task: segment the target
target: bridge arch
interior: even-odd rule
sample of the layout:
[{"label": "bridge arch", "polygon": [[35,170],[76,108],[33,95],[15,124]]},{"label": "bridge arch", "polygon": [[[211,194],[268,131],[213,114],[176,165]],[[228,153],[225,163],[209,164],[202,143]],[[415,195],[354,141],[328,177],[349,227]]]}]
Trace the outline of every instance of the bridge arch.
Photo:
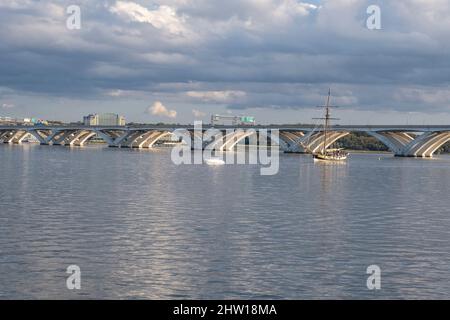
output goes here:
[{"label": "bridge arch", "polygon": [[272,132],[266,133],[261,130],[251,129],[246,130],[237,130],[233,132],[227,134],[223,136],[217,135],[215,140],[209,144],[208,143],[207,149],[211,150],[215,149],[221,151],[232,151],[236,145],[244,139],[251,136],[256,135],[261,135],[265,137],[272,142],[274,142],[280,146],[280,148],[287,149],[288,147],[284,141],[279,138],[279,136],[275,137]]},{"label": "bridge arch", "polygon": [[2,134],[2,140],[4,143],[15,144],[21,144],[26,138],[30,136],[29,132],[25,130],[10,130]]},{"label": "bridge arch", "polygon": [[257,134],[257,131],[253,129],[249,129],[251,130],[238,130],[228,139],[226,141],[220,148],[220,151],[229,151],[233,150],[236,145],[241,141],[246,138],[251,136]]},{"label": "bridge arch", "polygon": [[[310,152],[314,153],[319,151],[323,146],[325,135],[323,131],[317,133],[310,136],[307,136],[300,142],[304,149]],[[330,131],[328,133],[325,148],[329,148],[329,147],[340,139],[350,134],[350,132],[344,131]]]},{"label": "bridge arch", "polygon": [[366,133],[375,138],[387,146],[396,156],[419,157],[432,157],[435,152],[447,142],[450,141],[450,132],[426,132],[416,136],[406,132],[371,132],[369,131]]},{"label": "bridge arch", "polygon": [[43,133],[39,130],[29,130],[28,132],[40,142],[40,144],[46,144],[47,142],[48,135],[47,135]]},{"label": "bridge arch", "polygon": [[408,142],[404,139],[400,139],[398,136],[393,133],[389,132],[374,132],[368,131],[369,132],[365,132],[382,143],[392,152],[397,155],[399,155],[403,153],[406,146],[413,141],[412,137]]},{"label": "bridge arch", "polygon": [[[227,140],[235,134],[235,131],[229,132],[224,135],[222,131],[213,128],[214,132],[210,133],[211,138],[213,138],[213,140],[207,144],[204,148],[204,149],[211,150],[222,150],[222,146],[226,143]],[[205,133],[209,133],[208,129]],[[208,135],[207,140],[209,137]]]},{"label": "bridge arch", "polygon": [[433,132],[435,133],[425,134],[422,139],[421,138],[419,143],[410,148],[406,153],[407,156],[422,157],[432,157],[435,152],[447,142],[450,141],[450,132]]},{"label": "bridge arch", "polygon": [[305,136],[304,132],[298,131],[294,132],[284,131],[280,131],[279,136],[279,144],[285,152],[296,152],[303,153],[305,152],[304,147],[303,145],[302,147],[302,142]]},{"label": "bridge arch", "polygon": [[20,144],[27,138],[31,136],[31,135],[32,134],[27,131],[26,131],[21,134],[21,135],[16,137],[14,143],[19,144]]},{"label": "bridge arch", "polygon": [[97,136],[97,133],[93,131],[89,131],[78,137],[78,141],[74,141],[71,145],[82,146],[84,146],[87,141],[95,136]]},{"label": "bridge arch", "polygon": [[446,143],[449,141],[450,141],[450,133],[448,132],[444,133],[439,134],[440,138],[428,148],[426,149],[422,155],[422,157],[433,157],[434,153]]},{"label": "bridge arch", "polygon": [[66,145],[73,146],[83,146],[86,141],[90,138],[96,135],[96,133],[92,131],[88,130],[80,130],[76,132],[66,140],[64,144]]},{"label": "bridge arch", "polygon": [[156,142],[157,142],[163,138],[169,136],[173,135],[173,133],[168,131],[162,131],[164,132],[158,131],[157,131],[152,135],[151,135],[144,141],[139,145],[139,148],[152,148]]}]

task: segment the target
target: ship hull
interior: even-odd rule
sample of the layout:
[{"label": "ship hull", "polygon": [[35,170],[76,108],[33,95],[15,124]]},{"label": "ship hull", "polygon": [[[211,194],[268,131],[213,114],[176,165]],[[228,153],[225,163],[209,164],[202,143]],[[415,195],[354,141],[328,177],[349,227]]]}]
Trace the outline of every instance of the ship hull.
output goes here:
[{"label": "ship hull", "polygon": [[315,154],[312,156],[314,157],[314,161],[318,161],[335,162],[341,162],[346,160],[348,156],[346,155],[337,156],[333,155]]}]

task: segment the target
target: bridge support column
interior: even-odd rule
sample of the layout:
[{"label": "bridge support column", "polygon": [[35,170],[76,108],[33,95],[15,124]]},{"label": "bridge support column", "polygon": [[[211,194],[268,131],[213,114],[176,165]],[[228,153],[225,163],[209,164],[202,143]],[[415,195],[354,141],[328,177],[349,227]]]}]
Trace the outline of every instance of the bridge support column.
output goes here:
[{"label": "bridge support column", "polygon": [[90,138],[96,135],[96,133],[92,131],[88,130],[81,130],[79,131],[74,133],[74,135],[67,138],[66,140],[66,144],[70,146],[83,146],[86,141]]},{"label": "bridge support column", "polygon": [[120,132],[103,130],[95,130],[94,132],[100,137],[107,143],[109,147],[115,148],[126,147],[124,144],[129,138],[132,135],[136,133],[136,131],[132,131],[122,130]]},{"label": "bridge support column", "polygon": [[149,137],[138,146],[141,148],[152,148],[156,142],[157,142],[162,138],[166,136],[170,136],[171,134],[170,132],[166,131],[158,131]]},{"label": "bridge support column", "polygon": [[4,143],[15,144],[21,144],[25,138],[26,138],[31,134],[25,130],[16,130],[18,131],[14,131],[7,136],[4,137],[3,140]]},{"label": "bridge support column", "polygon": [[[323,146],[325,138],[324,132],[319,132],[308,137],[308,135],[303,137],[299,143],[304,146],[304,150],[308,150],[308,152],[314,153],[319,151]],[[325,148],[328,148],[334,143],[340,139],[348,135],[351,132],[341,131],[330,131],[327,136],[327,140]]]},{"label": "bridge support column", "polygon": [[414,138],[410,134],[406,133],[398,132],[374,132],[368,131],[367,134],[375,138],[382,143],[387,146],[389,150],[397,156],[404,156],[406,148],[410,144],[414,142]]},{"label": "bridge support column", "polygon": [[374,137],[387,146],[396,156],[403,157],[432,157],[435,152],[447,142],[450,141],[450,132],[426,132],[414,138],[410,133],[398,132],[370,132],[369,130],[368,134]]},{"label": "bridge support column", "polygon": [[51,131],[46,135],[37,130],[29,130],[28,132],[38,140],[41,145],[49,144],[48,143],[47,138],[51,135]]},{"label": "bridge support column", "polygon": [[119,144],[118,142],[118,146],[119,146],[122,148],[133,148],[133,143],[134,143],[143,139],[145,139],[146,134],[144,131],[138,130],[140,131],[135,131],[129,132],[129,134],[125,136]]},{"label": "bridge support column", "polygon": [[87,141],[97,135],[97,133],[95,132],[89,131],[79,138],[77,142],[75,142],[75,146],[84,146]]},{"label": "bridge support column", "polygon": [[305,135],[303,132],[297,131],[298,132],[281,131],[279,135],[280,145],[285,152],[290,153],[306,153],[303,146],[302,147],[302,142]]},{"label": "bridge support column", "polygon": [[77,131],[75,130],[68,130],[64,131],[58,132],[58,134],[54,136],[54,137],[52,140],[52,144],[55,145],[64,145],[68,144],[68,140],[69,141],[75,136]]},{"label": "bridge support column", "polygon": [[9,143],[5,140],[9,137],[15,133],[13,132],[12,132],[8,130],[9,131],[4,131],[0,133],[0,141],[5,143]]},{"label": "bridge support column", "polygon": [[134,135],[130,136],[127,140],[128,147],[133,148],[137,148],[141,149],[147,147],[145,146],[147,141],[150,140],[159,134],[159,132],[157,131],[149,131],[147,132],[138,132]]},{"label": "bridge support column", "polygon": [[252,129],[248,130],[238,130],[234,132],[234,134],[228,136],[224,143],[219,147],[220,152],[221,151],[232,151],[237,144],[242,140],[252,135],[256,135],[257,134],[256,130]]},{"label": "bridge support column", "polygon": [[246,130],[240,129],[230,132],[224,134],[219,130],[216,135],[212,135],[212,140],[209,140],[209,136],[204,139],[208,140],[202,149],[208,150],[225,151],[230,151],[234,150],[235,146],[240,142],[246,138],[253,137],[255,138],[254,143],[259,143],[261,140],[256,139],[262,137],[260,136],[266,137],[266,141],[270,140],[271,144],[279,146],[283,151],[288,149],[287,143],[280,138],[278,134],[274,135],[270,130],[265,130],[249,129]]},{"label": "bridge support column", "polygon": [[450,141],[450,132],[433,132],[431,133],[427,133],[423,134],[417,138],[417,142],[413,143],[407,147],[404,153],[404,156],[417,157],[423,157],[425,158],[432,157],[435,152],[447,142]]}]

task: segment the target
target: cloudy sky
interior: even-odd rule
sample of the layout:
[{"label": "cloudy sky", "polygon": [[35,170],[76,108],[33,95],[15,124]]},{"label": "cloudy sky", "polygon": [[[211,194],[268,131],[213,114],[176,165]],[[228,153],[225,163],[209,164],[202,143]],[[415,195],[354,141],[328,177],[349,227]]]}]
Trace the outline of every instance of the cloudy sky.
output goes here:
[{"label": "cloudy sky", "polygon": [[[149,0],[143,1],[101,0],[0,0],[0,115],[79,121],[87,113],[111,111],[125,115],[129,121],[190,123],[195,119],[209,120],[211,113],[254,115],[259,123],[306,123],[320,111],[312,107],[323,103],[328,87],[332,88],[334,103],[342,107],[338,112],[342,124],[408,123],[413,124],[450,123],[450,0],[304,0]],[[374,4],[381,8],[381,30],[368,30],[366,23],[368,6]],[[67,8],[77,4],[81,10],[81,30],[67,28]]]}]

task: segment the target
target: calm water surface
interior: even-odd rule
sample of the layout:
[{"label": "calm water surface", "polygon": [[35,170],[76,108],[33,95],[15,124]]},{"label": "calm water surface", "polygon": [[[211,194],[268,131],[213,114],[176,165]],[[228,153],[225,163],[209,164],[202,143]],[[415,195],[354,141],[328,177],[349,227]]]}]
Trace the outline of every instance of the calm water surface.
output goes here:
[{"label": "calm water surface", "polygon": [[[387,155],[353,154],[346,165],[315,165],[309,156],[281,155],[279,175],[261,177],[259,165],[243,165],[212,167],[204,165],[176,166],[171,163],[169,150],[139,151],[93,147],[71,148],[30,145],[16,146],[0,145],[0,298],[40,299],[117,298],[175,299],[179,298],[222,299],[416,298],[450,298],[450,158],[444,156],[434,160],[400,159]],[[380,265],[382,272],[382,290],[370,292],[366,286],[366,267],[373,264]],[[66,290],[66,267],[72,264],[80,265],[82,276],[81,291]]]}]

